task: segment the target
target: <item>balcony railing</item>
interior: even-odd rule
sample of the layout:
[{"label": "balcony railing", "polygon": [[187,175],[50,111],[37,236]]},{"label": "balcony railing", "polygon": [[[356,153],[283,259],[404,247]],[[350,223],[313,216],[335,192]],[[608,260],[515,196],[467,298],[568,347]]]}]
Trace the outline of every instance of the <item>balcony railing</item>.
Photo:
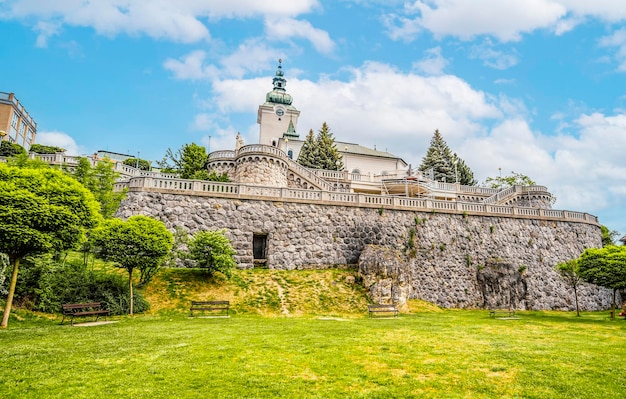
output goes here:
[{"label": "balcony railing", "polygon": [[586,213],[561,210],[508,206],[471,202],[449,201],[357,193],[341,193],[330,191],[310,190],[268,187],[252,185],[154,177],[135,177],[124,183],[119,183],[115,186],[117,191],[127,187],[132,191],[151,191],[226,198],[271,199],[276,201],[295,202],[318,202],[328,204],[347,206],[422,211],[438,211],[446,213],[469,213],[477,215],[548,219],[553,220],[581,222],[598,225],[597,217]]}]

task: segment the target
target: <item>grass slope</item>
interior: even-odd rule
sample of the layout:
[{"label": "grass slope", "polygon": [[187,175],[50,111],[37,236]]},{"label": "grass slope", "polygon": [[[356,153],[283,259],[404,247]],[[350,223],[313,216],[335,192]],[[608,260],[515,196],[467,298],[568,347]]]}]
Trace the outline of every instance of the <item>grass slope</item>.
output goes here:
[{"label": "grass slope", "polygon": [[342,315],[351,314],[361,314],[366,307],[367,301],[364,289],[358,284],[354,284],[354,271],[332,269],[326,270],[285,271],[264,269],[242,270],[235,270],[230,281],[219,277],[209,278],[202,270],[192,269],[163,269],[143,291],[151,306],[151,313],[161,313],[170,311],[187,312],[192,300],[229,300],[234,314],[291,315],[316,314]]}]

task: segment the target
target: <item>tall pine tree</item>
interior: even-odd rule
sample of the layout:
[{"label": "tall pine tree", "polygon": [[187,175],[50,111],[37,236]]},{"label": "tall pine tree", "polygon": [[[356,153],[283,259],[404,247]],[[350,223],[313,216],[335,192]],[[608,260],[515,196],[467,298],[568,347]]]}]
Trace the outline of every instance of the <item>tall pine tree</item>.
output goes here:
[{"label": "tall pine tree", "polygon": [[434,180],[439,181],[444,181],[449,183],[453,183],[457,181],[457,176],[460,184],[465,185],[476,185],[472,170],[466,165],[464,161],[455,154],[453,154],[445,141],[437,129],[435,131],[430,143],[430,146],[418,170],[425,172],[433,169]]},{"label": "tall pine tree", "polygon": [[318,150],[315,139],[314,133],[312,129],[310,129],[309,133],[308,133],[301,149],[298,157],[297,162],[303,166],[309,168],[318,168],[317,155]]},{"label": "tall pine tree", "polygon": [[332,133],[326,122],[324,122],[321,129],[318,134],[317,139],[317,143],[319,151],[320,169],[331,170],[343,170],[343,163],[336,147],[334,138]]},{"label": "tall pine tree", "polygon": [[314,137],[313,130],[310,130],[301,149],[297,162],[302,165],[309,168],[331,170],[342,170],[344,165],[335,144],[333,135],[325,121],[321,129],[318,133],[317,137]]}]

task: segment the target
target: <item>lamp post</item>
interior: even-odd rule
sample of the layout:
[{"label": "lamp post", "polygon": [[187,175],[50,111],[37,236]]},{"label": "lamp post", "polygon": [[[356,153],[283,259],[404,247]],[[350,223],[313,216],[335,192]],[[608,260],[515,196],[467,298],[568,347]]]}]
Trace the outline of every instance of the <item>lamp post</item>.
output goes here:
[{"label": "lamp post", "polygon": [[140,151],[137,151],[136,165],[136,169],[139,169],[139,157]]},{"label": "lamp post", "polygon": [[4,130],[0,130],[0,142],[4,140],[4,138],[7,134]]},{"label": "lamp post", "polygon": [[458,159],[455,158],[454,162],[452,163],[454,163],[455,173],[455,181],[457,184],[459,183],[458,176],[457,163],[458,165]]}]

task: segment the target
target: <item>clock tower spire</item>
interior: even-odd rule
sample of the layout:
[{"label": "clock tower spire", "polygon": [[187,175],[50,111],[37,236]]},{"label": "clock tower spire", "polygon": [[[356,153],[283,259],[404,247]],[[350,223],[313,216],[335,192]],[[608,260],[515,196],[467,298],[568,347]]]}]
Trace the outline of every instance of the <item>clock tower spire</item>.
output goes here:
[{"label": "clock tower spire", "polygon": [[291,95],[286,92],[286,85],[287,81],[284,77],[284,73],[282,69],[282,59],[279,59],[277,69],[273,81],[273,90],[267,93],[265,103],[259,106],[257,120],[260,125],[259,142],[261,144],[277,146],[280,139],[287,136],[291,138],[298,138],[296,131],[298,118],[300,113],[292,104],[293,99]]}]

